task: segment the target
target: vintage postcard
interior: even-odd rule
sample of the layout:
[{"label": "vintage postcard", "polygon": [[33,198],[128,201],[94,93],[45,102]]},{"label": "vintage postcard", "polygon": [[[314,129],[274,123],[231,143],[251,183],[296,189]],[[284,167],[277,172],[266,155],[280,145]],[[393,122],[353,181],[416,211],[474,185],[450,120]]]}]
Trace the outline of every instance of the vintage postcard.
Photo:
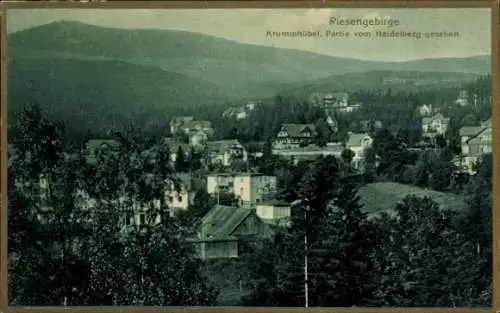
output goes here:
[{"label": "vintage postcard", "polygon": [[8,280],[8,306],[82,306],[383,307],[491,307],[493,295],[492,220],[493,168],[492,7],[433,8],[346,8],[324,7],[211,8],[207,5],[190,8],[7,8],[6,19],[7,152]]}]

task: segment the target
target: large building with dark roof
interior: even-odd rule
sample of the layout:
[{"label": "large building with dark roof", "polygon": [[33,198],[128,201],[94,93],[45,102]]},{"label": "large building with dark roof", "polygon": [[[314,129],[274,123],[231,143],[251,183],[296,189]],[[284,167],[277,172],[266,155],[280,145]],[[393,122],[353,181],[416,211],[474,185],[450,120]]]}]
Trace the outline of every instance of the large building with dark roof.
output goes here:
[{"label": "large building with dark roof", "polygon": [[200,225],[197,237],[189,240],[195,245],[198,257],[202,259],[227,258],[236,258],[240,256],[243,251],[244,243],[253,242],[263,239],[270,238],[274,235],[272,228],[258,217],[255,210],[249,207],[234,207],[219,205],[215,205],[203,218]]}]

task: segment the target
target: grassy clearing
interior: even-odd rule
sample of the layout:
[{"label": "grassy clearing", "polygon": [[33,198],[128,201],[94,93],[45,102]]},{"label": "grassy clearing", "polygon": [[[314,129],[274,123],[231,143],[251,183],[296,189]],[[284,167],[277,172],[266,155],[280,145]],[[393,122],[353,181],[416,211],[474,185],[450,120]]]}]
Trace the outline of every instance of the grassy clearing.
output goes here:
[{"label": "grassy clearing", "polygon": [[459,196],[451,193],[441,192],[431,190],[410,185],[401,184],[392,182],[380,182],[368,184],[360,188],[359,193],[361,198],[361,202],[364,206],[364,211],[369,214],[373,214],[384,211],[388,212],[392,212],[398,202],[408,195],[414,195],[420,197],[430,197],[440,205],[443,209],[462,210],[466,207],[464,200]]}]

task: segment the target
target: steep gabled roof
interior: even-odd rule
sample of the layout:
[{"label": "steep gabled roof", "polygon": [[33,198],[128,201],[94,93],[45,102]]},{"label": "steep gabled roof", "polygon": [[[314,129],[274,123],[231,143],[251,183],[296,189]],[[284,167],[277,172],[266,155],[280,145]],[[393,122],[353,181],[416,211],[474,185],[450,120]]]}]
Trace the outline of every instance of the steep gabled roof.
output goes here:
[{"label": "steep gabled roof", "polygon": [[290,137],[300,137],[302,136],[302,132],[307,128],[311,131],[313,136],[317,135],[316,134],[316,130],[315,125],[311,124],[295,124],[287,123],[282,125],[281,130],[282,131],[287,132]]},{"label": "steep gabled roof", "polygon": [[339,100],[348,100],[349,95],[347,94],[349,93],[341,92],[336,92],[334,93],[330,93],[325,95],[324,97],[327,98],[331,99],[332,98]]},{"label": "steep gabled roof", "polygon": [[208,151],[210,152],[223,153],[234,146],[236,146],[244,148],[241,143],[237,140],[235,139],[231,139],[233,140],[224,140],[207,142],[206,146]]},{"label": "steep gabled roof", "polygon": [[434,120],[440,120],[446,122],[444,123],[449,123],[450,119],[449,117],[445,117],[440,113],[438,113],[432,116],[428,117],[426,117],[422,118],[422,123],[425,124],[431,123]]},{"label": "steep gabled roof", "polygon": [[310,145],[306,147],[297,147],[286,149],[282,149],[276,150],[277,155],[278,154],[290,154],[288,155],[295,153],[299,154],[308,153],[326,153],[330,154],[331,153],[340,155],[344,149],[345,148],[341,145],[334,145],[322,147],[320,147],[316,145]]},{"label": "steep gabled roof", "polygon": [[486,120],[481,123],[481,126],[486,127],[492,127],[492,119],[490,118]]},{"label": "steep gabled roof", "polygon": [[491,133],[491,128],[487,127],[482,127],[484,128],[480,128],[480,130],[476,133],[470,136],[471,137],[467,139],[467,143],[468,143],[477,139],[482,134],[488,131]]},{"label": "steep gabled roof", "polygon": [[206,129],[212,128],[212,125],[210,121],[196,121],[192,120],[194,121],[188,121],[184,123],[182,127],[185,128],[194,129],[198,127]]},{"label": "steep gabled roof", "polygon": [[474,126],[465,126],[461,128],[460,127],[459,134],[461,136],[466,136],[470,137],[471,136],[475,136],[481,132],[485,129],[484,127]]},{"label": "steep gabled roof", "polygon": [[244,207],[233,207],[220,205],[216,205],[203,217],[201,227],[203,237],[225,239],[230,237],[233,232],[249,215],[253,213],[252,209]]}]

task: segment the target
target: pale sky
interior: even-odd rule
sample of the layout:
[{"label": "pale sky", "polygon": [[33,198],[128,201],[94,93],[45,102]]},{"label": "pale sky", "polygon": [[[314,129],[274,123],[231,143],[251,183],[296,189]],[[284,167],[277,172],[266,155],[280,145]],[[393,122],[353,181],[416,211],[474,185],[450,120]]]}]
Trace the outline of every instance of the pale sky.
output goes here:
[{"label": "pale sky", "polygon": [[[372,60],[400,61],[416,59],[447,57],[462,57],[491,54],[491,16],[490,9],[473,9],[469,8],[457,9],[331,9],[327,8],[317,9],[306,8],[296,9],[281,9],[10,9],[7,13],[7,31],[10,33],[35,26],[61,20],[72,20],[106,27],[127,28],[175,29],[202,33],[245,43],[303,50],[335,56]],[[460,37],[444,39],[412,39],[408,38],[388,39],[377,38],[367,39],[354,39],[354,32],[363,30],[362,26],[329,26],[329,17],[346,18],[363,18],[374,17],[398,19],[400,25],[393,28],[370,26],[374,30],[386,30],[426,32],[460,32]],[[351,35],[347,38],[279,38],[265,36],[267,31],[328,31],[349,31]]]}]

